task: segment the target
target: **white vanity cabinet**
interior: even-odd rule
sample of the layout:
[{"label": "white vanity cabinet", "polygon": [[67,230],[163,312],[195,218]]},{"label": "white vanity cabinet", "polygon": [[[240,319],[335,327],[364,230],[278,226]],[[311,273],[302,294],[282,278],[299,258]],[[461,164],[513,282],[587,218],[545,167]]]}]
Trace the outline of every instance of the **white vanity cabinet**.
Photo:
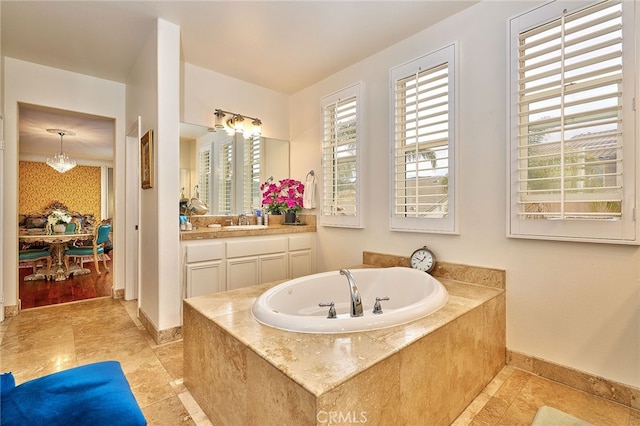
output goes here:
[{"label": "white vanity cabinet", "polygon": [[227,241],[226,246],[226,266],[227,290],[273,281],[287,279],[287,252],[288,243],[287,236],[278,236],[276,237],[260,237],[236,239]]},{"label": "white vanity cabinet", "polygon": [[315,233],[295,233],[289,234],[237,237],[197,240],[185,240],[181,242],[184,269],[183,278],[183,293],[186,298],[270,282],[289,279],[315,273]]},{"label": "white vanity cabinet", "polygon": [[224,271],[224,243],[212,241],[195,241],[188,244],[183,244],[183,252],[185,263],[184,284],[185,298],[194,297],[226,290]]},{"label": "white vanity cabinet", "polygon": [[289,241],[288,263],[289,269],[288,278],[292,279],[307,275],[313,274],[315,271],[315,259],[313,250],[314,244],[313,234],[304,233],[302,234],[293,235],[288,237]]}]

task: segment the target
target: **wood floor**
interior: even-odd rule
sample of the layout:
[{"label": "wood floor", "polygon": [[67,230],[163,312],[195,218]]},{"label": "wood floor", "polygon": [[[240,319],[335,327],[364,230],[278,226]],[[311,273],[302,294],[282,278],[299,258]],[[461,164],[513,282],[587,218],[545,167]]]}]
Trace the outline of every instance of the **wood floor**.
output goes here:
[{"label": "wood floor", "polygon": [[32,268],[19,268],[19,294],[22,309],[26,309],[76,301],[106,296],[111,296],[112,282],[112,272],[111,263],[110,259],[107,263],[109,268],[108,272],[104,270],[104,266],[101,261],[100,266],[101,275],[97,275],[93,262],[84,263],[84,267],[91,270],[90,274],[79,275],[63,281],[44,280],[24,281],[24,277],[32,273]]}]

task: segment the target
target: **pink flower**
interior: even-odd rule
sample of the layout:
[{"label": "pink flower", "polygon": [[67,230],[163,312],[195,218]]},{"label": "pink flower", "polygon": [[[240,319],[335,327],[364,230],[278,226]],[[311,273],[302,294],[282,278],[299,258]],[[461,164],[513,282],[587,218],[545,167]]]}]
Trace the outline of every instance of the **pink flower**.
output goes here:
[{"label": "pink flower", "polygon": [[299,181],[292,179],[283,179],[276,183],[267,181],[261,184],[260,188],[263,192],[262,206],[265,206],[266,210],[272,213],[277,214],[285,212],[298,212],[302,207],[303,203],[304,185]]}]

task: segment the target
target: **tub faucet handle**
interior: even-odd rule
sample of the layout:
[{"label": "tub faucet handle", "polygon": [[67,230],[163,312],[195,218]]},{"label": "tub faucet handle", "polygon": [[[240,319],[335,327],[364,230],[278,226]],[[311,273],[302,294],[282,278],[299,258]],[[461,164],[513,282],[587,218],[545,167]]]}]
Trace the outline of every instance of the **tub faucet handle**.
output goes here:
[{"label": "tub faucet handle", "polygon": [[329,307],[327,318],[332,319],[337,318],[334,302],[329,302],[327,303],[319,303],[318,306],[323,307]]},{"label": "tub faucet handle", "polygon": [[376,298],[376,302],[375,302],[373,310],[373,314],[382,314],[383,312],[382,307],[380,301],[387,301],[391,299],[388,297],[381,298],[377,297]]}]

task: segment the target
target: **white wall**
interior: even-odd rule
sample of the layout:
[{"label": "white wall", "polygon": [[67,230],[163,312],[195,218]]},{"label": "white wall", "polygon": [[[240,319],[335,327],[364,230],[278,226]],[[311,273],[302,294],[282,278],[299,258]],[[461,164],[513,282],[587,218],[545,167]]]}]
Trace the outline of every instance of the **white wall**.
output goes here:
[{"label": "white wall", "polygon": [[259,118],[263,121],[263,136],[278,139],[289,140],[289,99],[286,95],[254,85],[187,63],[183,63],[182,72],[181,93],[182,97],[180,121],[188,123],[206,126],[213,126],[215,122],[213,113],[216,109],[220,109]]},{"label": "white wall", "polygon": [[[331,270],[361,263],[362,250],[406,256],[424,244],[432,248],[438,258],[445,261],[500,268],[507,270],[507,345],[510,349],[633,386],[640,386],[640,255],[638,247],[506,239],[507,67],[507,22],[509,18],[533,7],[533,2],[481,2],[475,6],[293,95],[290,105],[292,176],[304,176],[310,168],[320,172],[321,127],[320,98],[358,81],[364,81],[365,144],[364,165],[366,228],[362,230],[318,228],[318,271]],[[389,128],[389,69],[436,50],[453,42],[458,42],[458,147],[460,236],[389,232],[388,210],[389,173],[388,160]]]},{"label": "white wall", "polygon": [[[157,328],[159,323],[158,255],[159,251],[158,240],[158,216],[157,193],[158,189],[157,185],[149,189],[145,189],[140,192],[139,204],[140,210],[139,236],[140,240],[140,254],[139,259],[140,279],[139,306]],[[127,119],[127,127],[132,126],[140,115],[142,133],[152,130],[156,139],[158,118],[157,69],[157,28],[149,36],[127,81],[126,109]],[[157,175],[157,165],[154,161],[155,170]]]},{"label": "white wall", "polygon": [[140,245],[140,283],[139,306],[157,330],[164,330],[181,325],[180,310],[181,299],[180,282],[178,205],[179,171],[179,140],[180,64],[179,27],[159,18],[156,28],[149,36],[128,79],[127,90],[127,123],[131,126],[140,115],[143,134],[152,129],[153,134],[153,161],[154,172],[152,188],[141,190],[140,195],[140,213],[141,221],[139,225]]},{"label": "white wall", "polygon": [[[17,237],[18,139],[18,103],[20,102],[71,111],[76,111],[115,119],[115,130],[114,151],[116,156],[123,155],[125,135],[124,117],[125,95],[125,85],[119,83],[5,57],[4,77],[5,147],[2,173],[4,181],[2,226],[3,230],[3,262],[6,267],[2,270],[5,299],[5,306],[16,306],[18,301],[17,253],[18,241]],[[124,217],[124,191],[116,186],[116,200],[114,248],[114,288],[121,290],[124,286],[124,269],[117,265],[123,265],[123,250],[120,250],[120,238],[123,222],[118,222],[117,217]],[[124,168],[116,168],[116,185],[122,183]]]},{"label": "white wall", "polygon": [[[0,32],[0,144],[4,144],[4,80],[3,76],[4,66],[4,57],[2,54],[2,43],[1,30]],[[4,271],[4,242],[4,223],[0,223],[0,271]],[[3,306],[4,300],[4,280],[1,274],[0,276],[0,322],[4,320],[4,310]],[[4,173],[0,172],[0,211],[4,211]],[[0,149],[0,164],[4,164],[4,149]],[[0,3],[0,23],[2,7]]]},{"label": "white wall", "polygon": [[158,80],[158,122],[156,142],[156,182],[158,190],[157,214],[158,218],[158,242],[160,249],[158,256],[158,271],[159,305],[160,315],[158,325],[160,330],[181,326],[181,299],[182,295],[180,283],[181,274],[179,256],[180,251],[179,238],[179,199],[178,195],[179,183],[179,168],[180,68],[180,28],[174,24],[158,19],[158,60],[157,64]]}]

